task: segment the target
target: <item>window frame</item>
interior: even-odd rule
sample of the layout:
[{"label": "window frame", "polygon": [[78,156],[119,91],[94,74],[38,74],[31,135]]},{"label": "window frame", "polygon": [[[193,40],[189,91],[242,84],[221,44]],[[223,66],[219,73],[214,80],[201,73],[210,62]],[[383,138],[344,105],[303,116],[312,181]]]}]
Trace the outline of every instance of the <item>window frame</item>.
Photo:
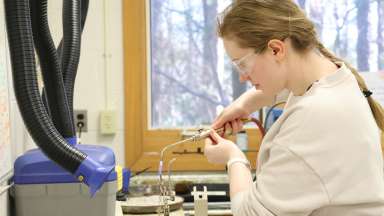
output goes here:
[{"label": "window frame", "polygon": [[[150,56],[149,31],[150,30],[148,0],[132,0],[128,1],[123,1],[123,33],[124,55],[124,70],[125,120],[125,151],[126,165],[133,171],[139,171],[144,169],[150,167],[149,171],[158,171],[159,153],[163,147],[174,142],[181,140],[181,130],[173,129],[149,129],[150,123],[148,114],[150,101],[150,76],[147,70],[151,69],[149,60]],[[174,157],[178,157],[172,168],[174,171],[201,171],[224,170],[224,165],[217,165],[209,164],[204,155],[190,154],[165,154],[165,162]],[[249,148],[252,151],[245,153],[251,162],[255,169],[257,152],[260,144],[261,134],[258,129],[247,129]],[[186,150],[193,153],[198,147],[204,149],[204,141],[196,143],[189,143],[174,149],[178,152]],[[234,140],[234,137],[229,138]]]}]

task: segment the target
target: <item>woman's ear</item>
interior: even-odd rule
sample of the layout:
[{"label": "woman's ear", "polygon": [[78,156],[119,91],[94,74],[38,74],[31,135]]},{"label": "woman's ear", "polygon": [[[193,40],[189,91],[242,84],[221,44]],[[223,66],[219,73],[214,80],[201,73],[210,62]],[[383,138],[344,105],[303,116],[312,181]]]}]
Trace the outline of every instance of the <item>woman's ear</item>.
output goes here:
[{"label": "woman's ear", "polygon": [[286,45],[283,41],[275,39],[273,39],[269,41],[267,47],[268,47],[268,51],[275,57],[276,57],[277,60],[281,60],[285,57],[286,53]]}]

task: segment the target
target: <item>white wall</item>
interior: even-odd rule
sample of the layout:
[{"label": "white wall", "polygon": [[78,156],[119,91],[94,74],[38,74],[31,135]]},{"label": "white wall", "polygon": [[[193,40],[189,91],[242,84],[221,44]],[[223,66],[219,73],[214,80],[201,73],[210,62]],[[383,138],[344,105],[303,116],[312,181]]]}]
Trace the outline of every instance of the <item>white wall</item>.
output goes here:
[{"label": "white wall", "polygon": [[[76,81],[75,92],[75,99],[74,103],[75,109],[86,109],[88,112],[88,132],[82,134],[82,143],[89,144],[95,144],[107,146],[113,149],[116,156],[117,164],[124,165],[124,118],[123,59],[122,0],[94,0],[90,2],[88,14],[82,38],[81,58]],[[27,150],[36,147],[24,128],[24,126],[18,113],[16,102],[13,95],[11,97],[11,111],[12,145],[16,146],[13,150],[13,155],[16,156],[21,154]],[[62,36],[61,13],[62,1],[48,1],[48,12],[51,31],[56,45],[57,45]],[[117,111],[117,133],[112,136],[104,136],[99,133],[99,115],[101,110],[110,109]],[[3,194],[0,198],[0,216],[4,216],[8,210],[7,201],[7,194]]]}]

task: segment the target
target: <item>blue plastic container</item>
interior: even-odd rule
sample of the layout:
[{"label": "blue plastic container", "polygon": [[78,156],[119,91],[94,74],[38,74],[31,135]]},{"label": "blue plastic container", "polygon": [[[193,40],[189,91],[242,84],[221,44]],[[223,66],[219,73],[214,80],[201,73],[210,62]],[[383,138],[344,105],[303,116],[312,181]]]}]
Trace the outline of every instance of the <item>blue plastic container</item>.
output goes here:
[{"label": "blue plastic container", "polygon": [[[35,149],[27,152],[16,160],[14,166],[14,184],[36,184],[61,183],[70,183],[79,182],[73,175],[65,170],[49,159],[44,155],[40,149]],[[115,157],[113,151],[109,148],[101,146],[89,145],[76,145],[75,147],[89,156],[94,160],[104,165],[109,166],[115,166]],[[116,172],[114,171],[107,177],[106,182],[115,181],[117,177]]]}]

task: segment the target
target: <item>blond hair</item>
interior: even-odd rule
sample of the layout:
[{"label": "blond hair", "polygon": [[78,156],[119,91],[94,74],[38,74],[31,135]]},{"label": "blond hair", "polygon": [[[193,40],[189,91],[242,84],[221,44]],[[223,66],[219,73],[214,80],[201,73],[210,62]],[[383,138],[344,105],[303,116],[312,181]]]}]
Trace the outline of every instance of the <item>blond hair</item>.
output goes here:
[{"label": "blond hair", "polygon": [[[267,45],[270,40],[275,39],[283,40],[289,38],[294,49],[302,54],[315,48],[319,50],[322,55],[334,62],[346,62],[332,54],[318,39],[314,23],[308,19],[303,11],[291,0],[235,0],[235,2],[225,9],[218,20],[218,35],[223,38],[233,39],[242,47],[253,48],[256,53],[261,53],[267,49]],[[384,131],[384,111],[380,104],[374,100],[371,96],[366,96],[374,117],[379,128]],[[347,63],[344,64],[351,70],[357,81],[361,91],[365,93],[368,89],[363,78],[358,74],[357,70]]]}]

